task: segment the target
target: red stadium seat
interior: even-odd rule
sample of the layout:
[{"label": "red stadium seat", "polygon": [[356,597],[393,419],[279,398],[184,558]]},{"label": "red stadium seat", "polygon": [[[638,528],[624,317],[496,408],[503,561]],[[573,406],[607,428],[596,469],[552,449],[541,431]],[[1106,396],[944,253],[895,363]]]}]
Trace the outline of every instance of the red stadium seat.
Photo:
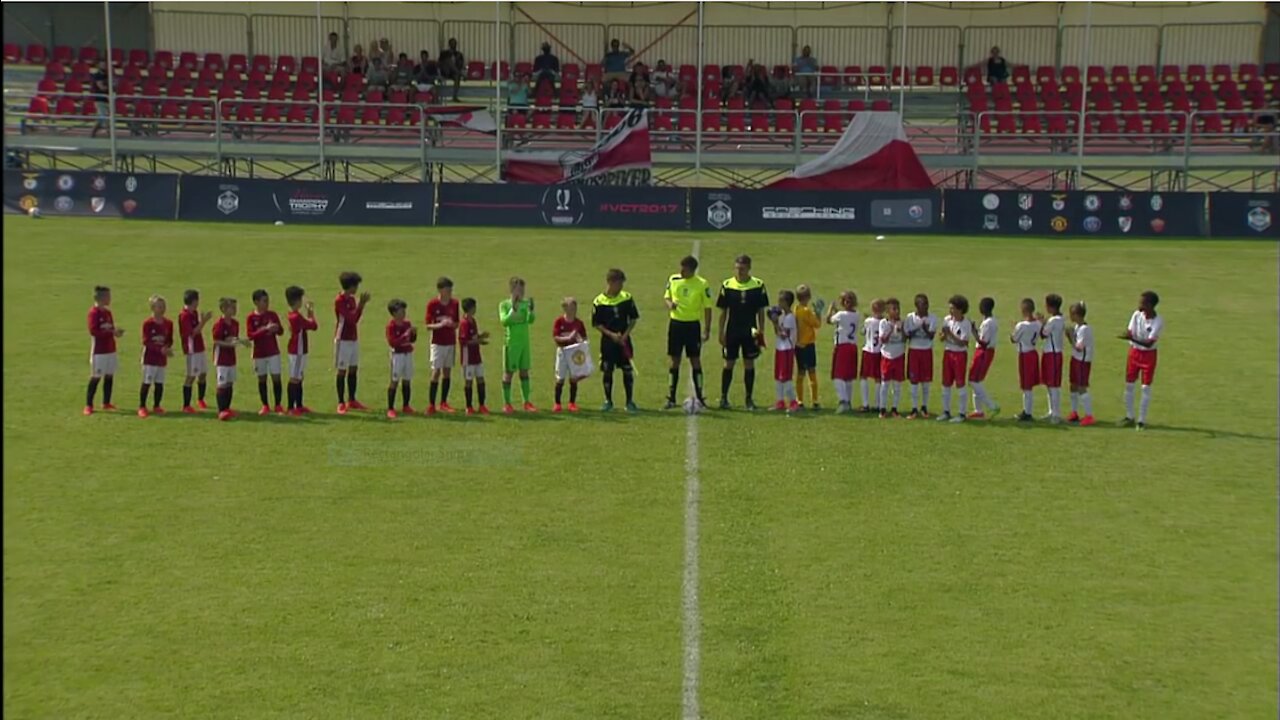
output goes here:
[{"label": "red stadium seat", "polygon": [[356,118],[357,108],[352,105],[343,105],[338,107],[335,119],[335,124],[342,126],[353,126],[356,122]]},{"label": "red stadium seat", "polygon": [[165,92],[165,96],[172,98],[184,98],[186,95],[186,86],[178,81],[171,81],[166,87]]},{"label": "red stadium seat", "polygon": [[124,65],[125,59],[125,53],[123,48],[112,48],[111,53],[111,63],[113,67],[120,67]]},{"label": "red stadium seat", "polygon": [[27,111],[29,116],[42,116],[50,114],[49,98],[39,95],[31,98],[29,102]]},{"label": "red stadium seat", "polygon": [[172,81],[180,83],[185,86],[192,83],[193,77],[191,68],[184,66],[180,66],[173,71],[171,78]]},{"label": "red stadium seat", "polygon": [[831,65],[824,65],[819,68],[819,78],[820,84],[824,87],[836,87],[840,80],[840,71],[837,66]]},{"label": "red stadium seat", "polygon": [[22,61],[23,57],[21,46],[16,43],[4,43],[4,63],[17,63]]},{"label": "red stadium seat", "polygon": [[981,69],[977,67],[969,67],[964,70],[963,77],[963,82],[966,86],[973,85],[981,85],[983,82],[983,73]]},{"label": "red stadium seat", "polygon": [[1133,80],[1140,84],[1152,81],[1156,81],[1159,77],[1153,65],[1139,65],[1133,75]]},{"label": "red stadium seat", "polygon": [[301,59],[298,71],[298,75],[307,74],[318,76],[320,73],[319,59],[315,56],[306,56]]},{"label": "red stadium seat", "polygon": [[1270,82],[1280,81],[1280,62],[1268,62],[1263,65],[1261,74],[1264,79]]},{"label": "red stadium seat", "polygon": [[904,75],[909,79],[910,76],[909,69],[904,72],[904,68],[901,66],[893,66],[891,73],[891,84],[894,86],[901,86],[904,82]]},{"label": "red stadium seat", "polygon": [[532,120],[532,128],[539,129],[545,130],[550,129],[553,125],[552,112],[539,111],[541,112],[534,112]]},{"label": "red stadium seat", "polygon": [[174,65],[174,57],[172,51],[157,51],[154,57],[153,64],[160,66],[166,69],[171,69]]},{"label": "red stadium seat", "polygon": [[1173,83],[1182,81],[1182,73],[1181,68],[1177,65],[1163,65],[1160,71],[1160,81],[1162,85],[1169,85]]},{"label": "red stadium seat", "polygon": [[270,57],[264,54],[255,54],[252,58],[247,69],[251,72],[256,71],[261,72],[264,76],[268,73],[271,72],[273,68]]},{"label": "red stadium seat", "polygon": [[149,65],[150,61],[150,55],[148,50],[144,49],[131,49],[128,53],[126,65],[140,68]]},{"label": "red stadium seat", "polygon": [[468,80],[476,81],[485,79],[485,67],[483,62],[477,61],[471,61],[467,63],[466,78]]},{"label": "red stadium seat", "polygon": [[77,55],[77,61],[92,64],[97,62],[99,58],[99,53],[97,47],[87,46],[80,48]]},{"label": "red stadium seat", "polygon": [[159,117],[163,119],[180,119],[183,114],[181,103],[177,100],[170,99],[163,102],[160,108]]},{"label": "red stadium seat", "polygon": [[44,45],[36,43],[28,44],[25,56],[27,63],[39,65],[46,64],[48,60],[48,55],[47,50]]},{"label": "red stadium seat", "polygon": [[796,128],[796,118],[795,114],[788,112],[780,112],[775,115],[774,122],[774,130],[776,134],[790,135],[794,135]]},{"label": "red stadium seat", "polygon": [[189,120],[203,121],[208,119],[209,113],[209,105],[204,102],[190,102],[187,107],[186,112],[186,119]]},{"label": "red stadium seat", "polygon": [[223,83],[238,88],[245,86],[247,82],[243,71],[229,69],[223,73]]},{"label": "red stadium seat", "polygon": [[156,114],[156,109],[154,104],[151,100],[143,99],[138,101],[134,104],[132,113],[133,117],[145,119],[155,118]]},{"label": "red stadium seat", "polygon": [[235,53],[229,55],[227,59],[226,70],[243,73],[248,71],[249,65],[246,54]]},{"label": "red stadium seat", "polygon": [[292,124],[303,124],[311,122],[310,114],[311,110],[311,106],[304,104],[295,104],[289,106],[286,122]]},{"label": "red stadium seat", "polygon": [[959,73],[957,68],[952,66],[944,66],[940,69],[939,76],[939,85],[943,87],[954,87],[959,85]]},{"label": "red stadium seat", "polygon": [[196,98],[208,98],[212,96],[211,85],[204,83],[199,83],[193,89],[191,97]]},{"label": "red stadium seat", "polygon": [[43,94],[52,94],[56,93],[58,89],[58,85],[57,81],[51,78],[43,78],[37,82],[37,92]]},{"label": "red stadium seat", "polygon": [[836,108],[827,107],[822,115],[822,126],[825,132],[830,133],[843,133],[845,126],[845,116],[840,110],[837,103]]},{"label": "red stadium seat", "polygon": [[268,103],[263,110],[261,121],[268,123],[278,123],[282,121],[284,113],[283,107],[277,103]]},{"label": "red stadium seat", "polygon": [[196,52],[184,51],[179,54],[177,63],[177,67],[181,68],[185,68],[189,70],[196,70],[199,66],[199,60]]},{"label": "red stadium seat", "polygon": [[[561,112],[557,114],[556,123],[556,128],[560,130],[573,130],[577,128],[576,115],[572,112]],[[658,113],[654,118],[654,129],[670,131],[672,130],[671,118],[669,114],[663,113]]]},{"label": "red stadium seat", "polygon": [[701,125],[703,132],[718,132],[721,128],[721,116],[720,111],[716,109],[702,111]]},{"label": "red stadium seat", "polygon": [[602,65],[597,63],[590,63],[586,65],[584,78],[587,80],[593,80],[600,81],[603,77],[603,72]]},{"label": "red stadium seat", "polygon": [[64,88],[65,92],[70,95],[79,95],[84,93],[84,82],[77,78],[70,78],[66,80]]},{"label": "red stadium seat", "polygon": [[860,65],[851,65],[845,67],[843,71],[843,84],[847,87],[855,88],[864,86],[866,83],[866,78]]},{"label": "red stadium seat", "polygon": [[1039,66],[1036,70],[1036,85],[1044,86],[1047,83],[1052,82],[1056,84],[1057,80],[1057,75],[1055,67],[1051,66]]},{"label": "red stadium seat", "polygon": [[1140,114],[1128,114],[1124,116],[1124,133],[1128,135],[1146,135],[1146,127],[1143,118]]},{"label": "red stadium seat", "polygon": [[1205,66],[1201,64],[1191,64],[1193,65],[1188,65],[1185,78],[1187,82],[1194,83],[1205,80],[1207,76],[1207,72]]},{"label": "red stadium seat", "polygon": [[1018,65],[1013,68],[1011,75],[1011,80],[1013,84],[1018,85],[1031,83],[1031,74],[1029,66],[1023,65]]},{"label": "red stadium seat", "polygon": [[886,84],[886,70],[884,66],[874,65],[867,68],[868,76],[868,84],[872,87],[884,87]]},{"label": "red stadium seat", "polygon": [[205,55],[202,67],[206,70],[210,70],[214,72],[222,72],[225,68],[225,62],[221,53],[211,52]]},{"label": "red stadium seat", "polygon": [[1063,67],[1060,75],[1061,81],[1063,85],[1074,84],[1079,84],[1081,79],[1080,69],[1077,66],[1069,65]]},{"label": "red stadium seat", "polygon": [[271,77],[271,86],[284,87],[290,85],[292,81],[292,78],[290,73],[284,70],[276,70]]},{"label": "red stadium seat", "polygon": [[1227,64],[1216,64],[1212,66],[1209,79],[1214,83],[1220,83],[1233,78],[1233,72],[1231,66]]},{"label": "red stadium seat", "polygon": [[80,109],[80,114],[87,117],[92,117],[97,115],[97,101],[91,98],[83,100]]},{"label": "red stadium seat", "polygon": [[697,77],[697,68],[693,65],[684,64],[680,66],[678,74],[679,82],[683,83],[687,87],[692,86],[696,83]]},{"label": "red stadium seat", "polygon": [[215,85],[218,81],[218,73],[213,68],[205,67],[200,70],[198,77],[198,82],[209,85]]},{"label": "red stadium seat", "polygon": [[893,111],[892,102],[889,100],[880,99],[872,102],[871,110],[875,112],[884,112]]},{"label": "red stadium seat", "polygon": [[1021,129],[1023,134],[1043,134],[1044,130],[1040,116],[1034,113],[1027,113],[1019,116],[1021,120]]},{"label": "red stadium seat", "polygon": [[931,87],[934,83],[934,72],[932,66],[918,66],[915,72],[914,85],[924,87]]},{"label": "red stadium seat", "polygon": [[822,115],[816,112],[806,112],[802,111],[800,118],[800,128],[802,132],[815,134],[821,132],[820,125]]},{"label": "red stadium seat", "polygon": [[490,77],[498,80],[505,81],[510,79],[510,64],[506,61],[502,61],[497,63],[492,63],[490,67]]},{"label": "red stadium seat", "polygon": [[277,59],[275,67],[275,71],[278,73],[282,71],[287,75],[294,75],[297,71],[297,62],[295,57],[291,55],[280,55]]},{"label": "red stadium seat", "polygon": [[1128,65],[1117,65],[1112,67],[1111,76],[1111,81],[1112,85],[1117,85],[1121,83],[1131,83],[1131,75]]},{"label": "red stadium seat", "polygon": [[1085,84],[1091,85],[1100,83],[1105,85],[1107,78],[1105,68],[1101,66],[1093,65],[1089,65],[1086,70]]},{"label": "red stadium seat", "polygon": [[147,78],[142,84],[141,95],[151,98],[156,98],[160,96],[164,93],[164,87],[159,78]]},{"label": "red stadium seat", "polygon": [[302,88],[309,90],[307,91],[314,90],[318,85],[318,83],[315,74],[304,70],[299,74],[296,82],[296,86]]},{"label": "red stadium seat", "polygon": [[65,65],[59,62],[50,62],[46,67],[44,77],[58,81],[62,81],[67,75],[67,70]]},{"label": "red stadium seat", "polygon": [[696,131],[696,111],[688,110],[682,110],[677,116],[677,127],[679,131],[686,132],[691,132]]},{"label": "red stadium seat", "polygon": [[522,112],[509,112],[506,117],[505,122],[505,127],[509,129],[523,129],[527,127],[527,116]]},{"label": "red stadium seat", "polygon": [[64,96],[57,99],[55,107],[54,114],[59,115],[76,115],[78,111],[75,99]]},{"label": "red stadium seat", "polygon": [[1237,79],[1241,82],[1247,82],[1259,77],[1259,66],[1254,63],[1243,63],[1238,67]]},{"label": "red stadium seat", "polygon": [[565,63],[562,67],[561,76],[563,83],[570,85],[576,85],[577,81],[581,78],[581,69],[579,65],[575,63]]},{"label": "red stadium seat", "polygon": [[705,64],[702,69],[703,82],[705,83],[713,80],[717,82],[721,80],[721,67],[716,64]]},{"label": "red stadium seat", "polygon": [[268,89],[266,97],[267,101],[282,101],[286,99],[286,88],[274,86]]},{"label": "red stadium seat", "polygon": [[52,55],[52,60],[66,64],[71,64],[74,60],[74,52],[70,46],[55,46]]}]

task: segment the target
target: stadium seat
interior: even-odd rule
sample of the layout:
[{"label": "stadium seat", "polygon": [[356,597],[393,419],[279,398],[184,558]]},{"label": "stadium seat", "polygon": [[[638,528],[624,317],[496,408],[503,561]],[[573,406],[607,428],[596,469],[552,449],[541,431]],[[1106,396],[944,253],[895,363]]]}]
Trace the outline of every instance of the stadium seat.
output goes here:
[{"label": "stadium seat", "polygon": [[226,65],[226,70],[229,71],[244,73],[248,70],[249,65],[246,54],[235,53],[228,55]]},{"label": "stadium seat", "polygon": [[779,81],[789,81],[792,77],[792,70],[791,66],[784,64],[777,64],[772,67],[771,76],[772,78]]},{"label": "stadium seat", "polygon": [[1010,78],[1011,82],[1016,85],[1031,83],[1031,72],[1029,66],[1023,65],[1018,65],[1013,68]]},{"label": "stadium seat", "polygon": [[490,70],[490,78],[502,81],[510,80],[510,64],[506,61],[499,61],[501,62],[491,63]]},{"label": "stadium seat", "polygon": [[602,65],[597,63],[590,63],[586,65],[584,79],[589,81],[594,80],[598,82],[603,79],[603,72]]},{"label": "stadium seat", "polygon": [[983,81],[983,71],[977,66],[971,67],[965,69],[963,75],[963,82],[965,86],[974,85],[982,85]]},{"label": "stadium seat", "polygon": [[186,86],[178,81],[171,81],[166,86],[164,95],[167,97],[174,98],[184,98],[186,95]]},{"label": "stadium seat", "polygon": [[1205,66],[1200,64],[1193,64],[1187,66],[1185,80],[1189,83],[1195,83],[1201,81],[1206,80],[1207,76],[1207,72]]},{"label": "stadium seat", "polygon": [[881,99],[879,100],[874,100],[871,106],[871,110],[875,112],[884,112],[893,111],[892,102],[889,100]]},{"label": "stadium seat", "polygon": [[575,86],[581,77],[581,67],[576,63],[566,63],[562,66],[561,75],[562,82],[566,85]]},{"label": "stadium seat", "polygon": [[1021,129],[1023,134],[1043,134],[1044,128],[1039,115],[1035,113],[1027,113],[1020,115],[1021,123]]},{"label": "stadium seat", "polygon": [[721,115],[719,109],[703,110],[701,121],[702,132],[718,132],[721,128]]},{"label": "stadium seat", "polygon": [[1242,63],[1239,67],[1235,78],[1241,82],[1246,82],[1259,77],[1259,66],[1255,63]]},{"label": "stadium seat", "polygon": [[171,81],[180,83],[185,86],[191,84],[193,80],[193,76],[191,68],[186,66],[180,66],[174,70],[171,76]]},{"label": "stadium seat", "polygon": [[1233,72],[1231,66],[1227,64],[1214,64],[1209,74],[1209,79],[1214,83],[1220,83],[1233,78]]},{"label": "stadium seat", "polygon": [[867,68],[868,76],[867,82],[872,87],[884,87],[886,84],[886,70],[884,66],[878,65],[874,65]]},{"label": "stadium seat", "polygon": [[195,85],[190,96],[193,98],[209,98],[212,94],[211,85],[202,82]]},{"label": "stadium seat", "polygon": [[145,119],[150,119],[156,117],[156,109],[154,103],[150,100],[146,99],[142,99],[134,103],[132,110],[132,116],[136,118]]},{"label": "stadium seat", "polygon": [[290,124],[305,124],[311,122],[311,116],[312,106],[305,104],[294,104],[289,106],[286,118],[286,122]]},{"label": "stadium seat", "polygon": [[84,99],[80,107],[80,114],[87,117],[92,117],[97,115],[97,104],[95,100],[91,98]]},{"label": "stadium seat", "polygon": [[552,113],[543,111],[535,111],[532,120],[532,127],[535,129],[541,129],[545,130],[551,128],[553,124]]},{"label": "stadium seat", "polygon": [[866,111],[866,102],[860,99],[850,99],[847,104],[847,109],[850,115],[854,115],[860,112]]},{"label": "stadium seat", "polygon": [[485,74],[485,67],[483,62],[477,61],[471,61],[467,63],[466,80],[477,81],[486,79]]},{"label": "stadium seat", "polygon": [[179,54],[177,65],[178,68],[184,68],[190,70],[196,70],[199,66],[199,60],[196,52],[184,51]]},{"label": "stadium seat", "polygon": [[256,54],[252,56],[247,69],[251,72],[257,71],[261,73],[265,76],[267,73],[271,72],[273,68],[270,56],[263,54]]},{"label": "stadium seat", "polygon": [[[561,112],[557,114],[556,123],[556,129],[561,130],[575,130],[577,126],[576,121],[576,115],[572,112]],[[673,129],[670,115],[665,113],[658,113],[654,118],[654,129],[669,131]]]},{"label": "stadium seat", "polygon": [[944,66],[940,69],[939,76],[939,85],[943,87],[954,87],[959,85],[959,73],[957,68],[952,66]]},{"label": "stadium seat", "polygon": [[904,72],[904,68],[901,66],[893,66],[891,73],[891,84],[894,86],[900,86],[904,84],[904,76],[909,79],[909,70]]},{"label": "stadium seat", "polygon": [[315,56],[306,56],[302,58],[297,71],[299,75],[308,74],[317,77],[320,73],[320,68],[319,59]]},{"label": "stadium seat", "polygon": [[1112,67],[1111,76],[1111,84],[1114,85],[1131,82],[1131,75],[1128,65],[1117,65]]},{"label": "stadium seat", "polygon": [[1081,76],[1080,69],[1076,66],[1068,65],[1063,67],[1060,76],[1061,83],[1064,85],[1079,84],[1081,80]]},{"label": "stadium seat", "polygon": [[180,119],[183,114],[181,103],[177,100],[173,99],[162,101],[160,108],[159,117],[163,119]]},{"label": "stadium seat", "polygon": [[214,52],[209,52],[204,57],[202,68],[205,70],[217,73],[224,71],[225,67],[225,62],[222,54]]},{"label": "stadium seat", "polygon": [[1153,65],[1139,65],[1133,74],[1132,80],[1140,84],[1158,80],[1158,75]]},{"label": "stadium seat", "polygon": [[297,61],[295,57],[291,55],[279,55],[275,65],[275,70],[278,75],[281,71],[287,75],[294,75],[297,71]]},{"label": "stadium seat", "polygon": [[154,57],[153,64],[170,70],[174,65],[174,57],[172,51],[157,51]]},{"label": "stadium seat", "polygon": [[824,109],[822,117],[822,126],[825,132],[830,133],[843,133],[845,126],[845,118],[843,113],[839,111],[838,105],[833,109]]},{"label": "stadium seat", "polygon": [[682,132],[692,132],[696,131],[696,111],[683,110],[677,114],[677,129]]},{"label": "stadium seat", "polygon": [[856,88],[866,85],[866,78],[860,65],[851,65],[844,68],[843,84],[847,87]]},{"label": "stadium seat", "polygon": [[282,69],[277,69],[272,75],[270,82],[271,86],[282,87],[290,85],[292,81],[292,77],[290,73]]},{"label": "stadium seat", "polygon": [[273,87],[268,88],[266,96],[267,101],[272,102],[282,101],[286,99],[286,91],[284,87],[271,86]]},{"label": "stadium seat", "polygon": [[199,71],[198,78],[198,82],[210,85],[218,84],[218,75],[217,71],[210,67],[204,67]]},{"label": "stadium seat", "polygon": [[25,56],[26,62],[31,64],[40,65],[46,64],[48,60],[47,50],[44,45],[38,43],[28,44]]},{"label": "stadium seat", "polygon": [[702,77],[704,84],[709,81],[713,80],[717,82],[721,80],[721,69],[719,65],[715,64],[705,64],[702,69]]},{"label": "stadium seat", "polygon": [[918,66],[915,72],[914,85],[922,87],[930,87],[934,85],[934,72],[932,66]]},{"label": "stadium seat", "polygon": [[77,78],[68,78],[65,83],[64,90],[68,95],[79,95],[84,93],[84,82]]},{"label": "stadium seat", "polygon": [[1101,66],[1091,65],[1086,68],[1085,84],[1089,85],[1100,84],[1105,84],[1107,78],[1105,68]]},{"label": "stadium seat", "polygon": [[504,124],[507,129],[523,129],[527,127],[527,116],[522,112],[514,111],[516,112],[509,112],[506,116]]},{"label": "stadium seat", "polygon": [[223,74],[223,83],[238,88],[245,86],[247,81],[242,70],[235,70],[228,68]]},{"label": "stadium seat", "polygon": [[745,116],[745,125],[750,128],[751,132],[756,133],[770,132],[772,129],[769,119],[769,114],[766,112],[753,112]]},{"label": "stadium seat", "polygon": [[1043,86],[1050,82],[1057,83],[1057,75],[1055,67],[1051,66],[1039,66],[1036,70],[1036,85]]},{"label": "stadium seat", "polygon": [[190,102],[187,107],[186,112],[186,120],[203,121],[208,119],[209,113],[209,107],[207,103],[203,102]]},{"label": "stadium seat", "polygon": [[800,117],[800,128],[802,132],[815,134],[821,132],[820,127],[820,120],[821,116],[815,112],[808,112],[802,111]]},{"label": "stadium seat", "polygon": [[796,114],[789,112],[780,112],[775,115],[774,122],[774,131],[779,134],[794,135],[796,128]]},{"label": "stadium seat", "polygon": [[46,67],[44,77],[57,81],[61,81],[66,78],[67,74],[66,66],[59,62],[50,62]]},{"label": "stadium seat", "polygon": [[840,71],[837,66],[829,65],[824,65],[819,67],[819,80],[822,87],[834,88],[839,84],[840,78]]},{"label": "stadium seat", "polygon": [[79,49],[77,56],[77,61],[85,63],[92,64],[97,62],[99,58],[99,53],[97,48],[92,46],[84,46]]},{"label": "stadium seat", "polygon": [[1261,73],[1263,78],[1269,82],[1273,82],[1280,81],[1280,62],[1268,62],[1263,65]]},{"label": "stadium seat", "polygon": [[16,43],[4,43],[4,63],[17,63],[22,61],[23,57],[21,46]]},{"label": "stadium seat", "polygon": [[31,98],[28,104],[27,112],[29,116],[42,116],[50,114],[49,98],[39,95]]},{"label": "stadium seat", "polygon": [[57,92],[58,88],[58,84],[56,80],[47,77],[40,79],[37,83],[37,92],[41,94],[53,94]]},{"label": "stadium seat", "polygon": [[74,53],[71,47],[63,45],[64,46],[55,46],[52,55],[52,60],[66,64],[71,64],[74,60]]},{"label": "stadium seat", "polygon": [[1176,65],[1163,65],[1160,71],[1160,80],[1161,84],[1166,86],[1176,82],[1181,82],[1182,78],[1182,72],[1180,66]]}]

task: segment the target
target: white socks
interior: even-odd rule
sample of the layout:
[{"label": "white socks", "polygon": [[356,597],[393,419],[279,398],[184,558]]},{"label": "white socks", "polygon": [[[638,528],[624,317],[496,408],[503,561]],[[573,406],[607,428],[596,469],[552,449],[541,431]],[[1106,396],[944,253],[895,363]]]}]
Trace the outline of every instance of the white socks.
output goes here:
[{"label": "white socks", "polygon": [[972,388],[973,398],[973,405],[974,411],[978,411],[984,408],[990,409],[993,405],[986,393],[984,384],[981,382],[974,382],[970,384]]},{"label": "white socks", "polygon": [[1091,396],[1088,392],[1080,393],[1080,402],[1085,416],[1092,416],[1092,407]]},{"label": "white socks", "polygon": [[919,384],[911,383],[910,388],[911,401],[913,409],[918,409],[919,405]]},{"label": "white socks", "polygon": [[[968,397],[969,393],[967,387],[959,387],[959,413],[962,417],[967,414],[966,412],[968,404]],[[948,412],[949,410],[949,402],[948,404]]]},{"label": "white socks", "polygon": [[790,402],[796,400],[795,381],[775,381],[777,397],[778,401]]},{"label": "white socks", "polygon": [[834,384],[837,396],[839,402],[845,404],[851,404],[851,398],[852,392],[851,381],[847,381],[836,379]]},{"label": "white socks", "polygon": [[1125,417],[1132,420],[1135,416],[1134,409],[1134,383],[1126,383],[1124,393],[1124,400],[1126,411]]},{"label": "white socks", "polygon": [[1054,387],[1047,388],[1049,411],[1050,415],[1054,417],[1061,417],[1061,389]]},{"label": "white socks", "polygon": [[1147,418],[1151,397],[1151,393],[1152,389],[1150,385],[1143,385],[1142,388],[1139,414],[1138,418],[1138,422],[1145,424]]},{"label": "white socks", "polygon": [[1073,414],[1078,414],[1079,408],[1079,399],[1080,393],[1072,391],[1070,394],[1070,400],[1071,410]]},{"label": "white socks", "polygon": [[944,385],[942,389],[942,414],[950,414],[951,408],[952,391],[951,387]]},{"label": "white socks", "polygon": [[888,410],[888,393],[889,383],[885,382],[880,382],[877,388],[878,406],[883,410]]},{"label": "white socks", "polygon": [[864,378],[860,380],[862,404],[863,407],[870,406],[869,397],[869,380]]},{"label": "white socks", "polygon": [[902,392],[901,390],[902,382],[898,381],[892,381],[888,383],[882,383],[881,387],[888,385],[889,392],[885,395],[892,395],[892,406],[882,404],[882,410],[887,409],[898,410],[901,404]]},{"label": "white socks", "polygon": [[1026,390],[1028,391],[1023,391],[1023,413],[1026,415],[1032,415],[1034,399],[1033,391]]},{"label": "white socks", "polygon": [[776,399],[779,401],[784,401],[786,392],[786,381],[775,381],[776,393]]},{"label": "white socks", "polygon": [[921,407],[926,408],[929,404],[931,383],[926,382],[921,384],[922,390],[922,403]]}]

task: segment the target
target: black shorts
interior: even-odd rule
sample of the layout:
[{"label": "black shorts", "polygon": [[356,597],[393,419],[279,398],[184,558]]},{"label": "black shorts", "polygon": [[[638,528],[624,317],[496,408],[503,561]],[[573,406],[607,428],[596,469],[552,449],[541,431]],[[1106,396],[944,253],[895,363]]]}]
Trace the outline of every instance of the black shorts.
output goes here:
[{"label": "black shorts", "polygon": [[760,356],[761,350],[752,334],[748,333],[744,335],[727,335],[725,344],[722,350],[723,358],[727,360],[736,360],[741,356],[745,360],[753,360]]},{"label": "black shorts", "polygon": [[[610,340],[602,338],[600,359],[603,370],[618,369],[627,371],[632,369],[630,358],[635,352],[629,354],[623,346]],[[630,339],[627,344],[630,345]]]},{"label": "black shorts", "polygon": [[680,358],[682,354],[686,355],[691,358],[699,358],[701,350],[701,327],[699,321],[685,321],[671,320],[669,324],[667,346],[667,353],[669,357]]},{"label": "black shorts", "polygon": [[816,370],[817,362],[816,343],[796,348],[796,363],[798,371]]}]

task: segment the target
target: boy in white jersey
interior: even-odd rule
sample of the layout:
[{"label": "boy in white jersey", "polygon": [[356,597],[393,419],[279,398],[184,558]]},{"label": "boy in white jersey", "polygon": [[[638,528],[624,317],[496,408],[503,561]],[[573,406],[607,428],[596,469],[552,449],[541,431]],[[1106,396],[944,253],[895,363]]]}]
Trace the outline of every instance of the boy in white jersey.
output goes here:
[{"label": "boy in white jersey", "polygon": [[[838,303],[832,305],[827,314],[826,323],[835,326],[834,345],[831,374],[838,397],[837,415],[851,412],[853,382],[858,376],[857,362],[859,353],[858,334],[861,318],[857,310],[857,295],[851,290],[846,290],[839,295]],[[866,390],[864,385],[864,404]]]},{"label": "boy in white jersey", "polygon": [[1041,322],[1037,319],[1034,300],[1025,297],[1021,302],[1022,319],[1016,326],[1010,337],[1012,343],[1016,345],[1019,353],[1018,363],[1020,386],[1022,393],[1022,412],[1016,417],[1019,422],[1029,422],[1034,419],[1032,415],[1034,387],[1039,383],[1039,362],[1036,346],[1041,330]]},{"label": "boy in white jersey", "polygon": [[[871,302],[871,316],[864,321],[864,343],[861,354],[861,364],[860,381],[863,413],[873,412],[878,414],[881,410],[878,388],[874,394],[870,394],[870,385],[874,382],[879,383],[881,369],[880,322],[884,318],[885,300],[877,298]],[[874,407],[870,404],[872,400],[876,401]]]},{"label": "boy in white jersey", "polygon": [[[969,308],[968,299],[961,295],[954,295],[949,300],[948,315],[941,327],[944,349],[942,367],[942,393],[943,413],[938,417],[938,421],[964,422],[968,402],[967,389],[965,383],[968,344],[972,334],[972,323],[965,316]],[[951,397],[953,388],[959,388],[959,413],[954,418],[951,414]]]},{"label": "boy in white jersey", "polygon": [[1045,306],[1049,317],[1037,316],[1042,324],[1040,335],[1043,343],[1040,367],[1040,381],[1047,389],[1049,411],[1045,418],[1053,424],[1062,422],[1060,400],[1063,369],[1064,365],[1065,327],[1061,312],[1062,296],[1052,293],[1045,296]]},{"label": "boy in white jersey", "polygon": [[933,341],[937,333],[939,325],[936,315],[929,313],[929,300],[926,294],[917,294],[914,299],[916,310],[908,315],[903,326],[908,338],[907,361],[907,377],[911,385],[912,409],[907,418],[929,417],[928,409],[930,389],[933,378]]},{"label": "boy in white jersey", "polygon": [[[1086,322],[1087,307],[1081,300],[1070,307],[1070,318],[1074,325],[1070,330],[1072,340],[1072,355],[1069,372],[1071,412],[1067,422],[1078,423],[1082,426],[1089,426],[1095,424],[1092,409],[1091,397],[1088,391],[1091,366],[1094,354],[1094,340],[1092,329]],[[1082,418],[1078,412],[1081,408],[1085,412]]]},{"label": "boy in white jersey", "polygon": [[892,417],[899,418],[899,406],[901,398],[901,385],[905,378],[906,334],[900,312],[900,304],[897,298],[891,297],[885,301],[886,317],[880,320],[878,331],[881,351],[880,384],[878,392],[881,419],[890,417],[890,401],[892,401]]},{"label": "boy in white jersey", "polygon": [[770,309],[769,313],[774,326],[776,336],[775,347],[775,369],[776,399],[775,410],[784,410],[789,414],[799,410],[794,379],[797,329],[796,316],[791,310],[796,296],[789,290],[781,290],[778,295],[779,307]]},{"label": "boy in white jersey", "polygon": [[1153,381],[1157,362],[1157,344],[1163,331],[1163,319],[1157,315],[1155,308],[1159,301],[1158,294],[1149,290],[1142,293],[1137,311],[1132,315],[1127,330],[1118,337],[1130,341],[1130,348],[1127,363],[1125,393],[1126,416],[1119,424],[1123,426],[1134,426],[1134,384],[1141,375],[1142,389],[1141,403],[1136,425],[1138,430],[1144,430],[1151,396],[1151,385]]},{"label": "boy in white jersey", "polygon": [[992,401],[985,388],[985,379],[994,360],[998,328],[998,323],[993,314],[995,303],[992,297],[985,297],[980,300],[979,309],[984,318],[980,326],[975,327],[976,346],[968,378],[973,393],[974,411],[969,417],[972,419],[989,417],[982,409],[987,408],[990,418],[994,419],[1000,413],[1000,407]]}]

